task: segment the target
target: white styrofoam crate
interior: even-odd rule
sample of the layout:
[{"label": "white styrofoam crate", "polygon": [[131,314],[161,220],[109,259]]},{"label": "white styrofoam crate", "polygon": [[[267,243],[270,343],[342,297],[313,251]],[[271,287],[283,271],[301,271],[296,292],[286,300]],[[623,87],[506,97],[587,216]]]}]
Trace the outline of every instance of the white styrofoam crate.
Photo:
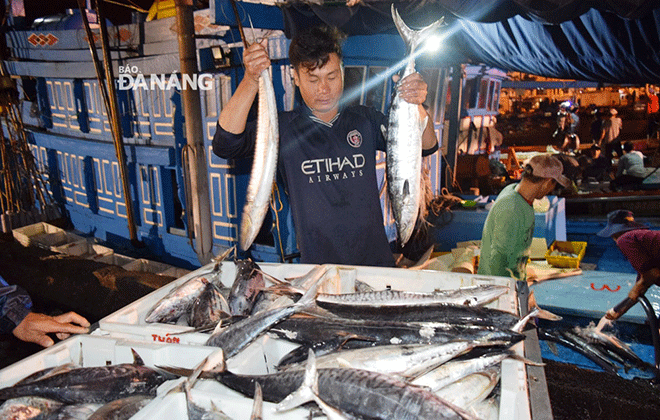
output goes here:
[{"label": "white styrofoam crate", "polygon": [[155,274],[160,273],[172,268],[172,266],[168,264],[163,263],[149,260],[145,259],[136,259],[123,266],[124,269],[128,271],[146,272]]},{"label": "white styrofoam crate", "polygon": [[[193,368],[219,349],[213,347],[178,345],[164,345],[88,335],[77,335],[5,368],[0,371],[0,388],[10,386],[27,376],[40,370],[70,363],[79,367],[91,367],[133,362],[132,349],[140,355],[146,366],[168,366]],[[211,401],[235,420],[249,420],[252,407],[252,399],[228,388],[215,380],[198,380],[191,393],[194,402],[199,405],[209,407]],[[280,357],[292,349],[291,344],[280,341],[273,342],[266,336],[246,348],[244,352],[229,361],[228,367],[233,373],[248,374],[264,374],[269,372]],[[131,418],[135,420],[160,418],[171,420],[188,420],[184,396],[181,392],[169,393],[182,379],[174,379],[159,386],[156,398]],[[308,412],[304,409],[298,409],[284,413],[274,412],[275,404],[264,402],[264,419],[275,419],[290,420],[306,418]]]},{"label": "white styrofoam crate", "polygon": [[103,256],[110,255],[114,253],[113,249],[97,244],[92,241],[85,239],[82,240],[51,248],[55,251],[63,254],[82,257]]},{"label": "white styrofoam crate", "polygon": [[107,264],[120,266],[122,267],[130,263],[135,260],[135,258],[115,253],[110,254],[94,256],[90,259]]},{"label": "white styrofoam crate", "polygon": [[[428,292],[438,289],[451,289],[482,284],[508,285],[510,291],[487,306],[518,314],[515,280],[504,277],[424,270],[354,266],[338,266],[341,278],[356,279],[366,283],[378,290],[390,287],[397,290]],[[209,275],[215,267],[213,263],[193,271],[106,317],[99,322],[99,329],[94,333],[167,345],[203,345],[210,335],[191,331],[191,327],[166,324],[148,324],[144,321],[146,314],[153,305],[170,291],[194,277]],[[505,365],[509,374],[502,374],[502,395],[500,401],[500,419],[527,420],[531,418],[525,364],[519,361],[507,360]],[[235,359],[255,361],[265,358],[262,353],[274,345],[279,356],[282,348],[294,349],[295,345],[280,339],[265,336],[237,356],[229,360],[230,368]],[[315,265],[258,263],[265,273],[281,279],[302,276],[310,271]],[[186,406],[182,396],[173,396],[158,405],[151,404],[140,413],[150,413],[138,419],[159,418],[172,410]],[[220,280],[226,286],[231,286],[236,274],[234,262],[223,262]],[[251,410],[251,400],[245,399],[242,404],[230,405],[237,408],[237,413]],[[225,388],[221,391],[213,388],[212,394],[219,393],[235,399],[238,394]],[[512,347],[520,357],[524,355],[523,342]],[[202,394],[199,399],[209,398]]]},{"label": "white styrofoam crate", "polygon": [[62,232],[49,233],[33,236],[30,241],[30,245],[52,250],[54,252],[58,252],[57,248],[67,244],[85,240],[85,238],[76,234],[66,231],[60,231]]},{"label": "white styrofoam crate", "polygon": [[[379,291],[390,287],[395,290],[430,292],[437,289],[451,289],[482,284],[509,285],[509,292],[487,306],[518,314],[514,280],[502,277],[424,270],[414,270],[394,268],[355,266],[338,266],[341,279],[355,279],[367,283]],[[192,328],[186,326],[145,322],[146,314],[159,300],[172,290],[194,277],[209,275],[212,271],[215,264],[211,263],[192,272],[162,287],[100,320],[99,325],[100,329],[119,337],[164,343],[197,344],[204,344],[209,337],[207,333],[190,332]],[[279,279],[298,277],[307,273],[316,265],[302,264],[258,263],[264,272]],[[220,280],[226,287],[231,287],[236,274],[235,264],[231,262],[223,262]]]},{"label": "white styrofoam crate", "polygon": [[173,267],[169,268],[164,271],[157,273],[159,275],[168,276],[172,277],[179,278],[191,272],[191,270],[189,270],[177,267]]},{"label": "white styrofoam crate", "polygon": [[55,226],[44,222],[37,223],[17,228],[12,230],[13,237],[25,247],[32,245],[32,239],[38,236],[64,232],[64,229]]}]

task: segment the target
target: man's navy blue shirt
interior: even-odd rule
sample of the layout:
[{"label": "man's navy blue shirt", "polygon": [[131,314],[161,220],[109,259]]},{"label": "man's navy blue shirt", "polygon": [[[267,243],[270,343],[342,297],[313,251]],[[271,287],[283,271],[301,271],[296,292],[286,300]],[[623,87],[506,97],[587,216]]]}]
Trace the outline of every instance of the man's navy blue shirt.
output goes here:
[{"label": "man's navy blue shirt", "polygon": [[[385,232],[376,173],[376,150],[385,151],[385,139],[381,129],[387,127],[387,117],[373,108],[361,106],[352,106],[341,109],[339,114],[329,124],[314,117],[306,105],[292,111],[279,113],[279,126],[280,142],[278,166],[290,198],[297,242],[301,255],[301,263],[326,263],[381,266],[394,266],[395,262]],[[224,159],[247,157],[253,153],[256,133],[256,121],[249,121],[243,134],[237,135],[227,132],[218,125],[213,141],[213,152]]]}]

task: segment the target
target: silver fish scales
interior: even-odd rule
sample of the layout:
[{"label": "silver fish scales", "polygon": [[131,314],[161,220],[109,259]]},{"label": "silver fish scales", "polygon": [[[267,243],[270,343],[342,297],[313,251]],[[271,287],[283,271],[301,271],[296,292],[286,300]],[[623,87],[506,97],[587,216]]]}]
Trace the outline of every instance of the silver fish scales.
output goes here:
[{"label": "silver fish scales", "polygon": [[480,285],[456,289],[442,290],[427,293],[421,292],[412,292],[393,290],[387,290],[359,293],[337,294],[319,294],[316,300],[319,305],[341,305],[381,307],[386,306],[422,306],[438,304],[450,304],[472,306],[482,306],[491,302],[510,290],[508,286],[490,285]]},{"label": "silver fish scales", "polygon": [[241,221],[239,242],[241,249],[246,250],[250,247],[259,232],[267,211],[277,168],[277,162],[279,139],[279,132],[276,102],[272,79],[268,68],[261,73],[259,80],[257,131],[253,162]]},{"label": "silver fish scales", "polygon": [[[422,135],[427,124],[427,117],[422,117],[418,105],[409,103],[402,99],[398,90],[390,107],[386,146],[386,161],[387,189],[400,240],[402,245],[408,242],[412,234],[419,214],[420,206],[424,205],[422,198],[421,170],[422,166]],[[419,31],[415,31],[406,26],[396,10],[392,4],[391,10],[395,25],[407,46],[408,52],[407,63],[401,79],[415,72],[415,64],[414,53],[418,46],[438,27],[443,23],[443,18]]]},{"label": "silver fish scales", "polygon": [[[330,405],[359,418],[398,420],[423,420],[458,419],[462,418],[441,399],[426,389],[408,384],[391,376],[357,369],[333,368],[322,369],[318,370],[318,392],[321,399]],[[300,387],[305,375],[305,370],[298,370],[264,375],[236,375],[229,372],[217,374],[216,379],[231,388],[251,397],[254,392],[254,384],[258,382],[262,389],[264,401],[279,402]]]}]

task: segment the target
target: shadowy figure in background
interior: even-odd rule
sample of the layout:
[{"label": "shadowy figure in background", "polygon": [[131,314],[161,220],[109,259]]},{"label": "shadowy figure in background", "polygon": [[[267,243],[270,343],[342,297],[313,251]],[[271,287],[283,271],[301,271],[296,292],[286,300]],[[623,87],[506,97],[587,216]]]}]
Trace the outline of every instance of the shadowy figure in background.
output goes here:
[{"label": "shadowy figure in background", "polygon": [[611,161],[615,152],[618,158],[622,154],[621,149],[620,132],[622,128],[622,122],[621,118],[617,117],[618,111],[614,108],[609,109],[609,117],[603,121],[601,136],[599,142],[599,146],[604,149],[606,158]]},{"label": "shadowy figure in background", "polygon": [[575,132],[579,122],[579,118],[576,113],[572,111],[572,105],[568,100],[560,104],[556,120],[557,127],[552,137],[555,139],[555,145],[560,145],[560,149],[566,151],[571,144],[577,143],[576,149],[579,148],[579,140]]},{"label": "shadowy figure in background", "polygon": [[592,119],[590,125],[590,132],[591,142],[595,144],[599,144],[602,133],[603,120],[604,114],[597,107],[593,107],[591,111],[591,115]]},{"label": "shadowy figure in background", "polygon": [[646,171],[644,165],[644,156],[641,152],[633,150],[634,146],[632,142],[628,141],[623,145],[623,154],[619,160],[618,163],[617,173],[615,179],[610,182],[610,189],[614,190],[634,188],[635,187],[641,185],[646,175]]},{"label": "shadowy figure in background", "polygon": [[565,130],[564,140],[561,147],[561,151],[570,153],[579,151],[580,145],[580,140],[577,134],[577,130],[579,123],[580,118],[577,114],[577,106],[570,106],[570,104],[567,108],[567,115],[565,121]]},{"label": "shadowy figure in background", "polygon": [[606,157],[602,155],[602,149],[594,143],[586,152],[580,155],[578,161],[580,168],[582,168],[582,178],[581,176],[582,183],[593,181],[601,182],[610,180],[609,171],[611,167],[611,162]]}]

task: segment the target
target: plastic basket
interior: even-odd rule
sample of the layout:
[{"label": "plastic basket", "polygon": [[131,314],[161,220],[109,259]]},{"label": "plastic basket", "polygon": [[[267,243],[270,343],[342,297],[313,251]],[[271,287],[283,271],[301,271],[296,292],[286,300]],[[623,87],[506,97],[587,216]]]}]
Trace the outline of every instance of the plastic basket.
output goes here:
[{"label": "plastic basket", "polygon": [[[586,252],[587,242],[565,241],[554,241],[545,254],[546,261],[552,266],[562,268],[579,268],[580,263]],[[554,250],[576,254],[578,257],[574,257],[551,255]]]}]

